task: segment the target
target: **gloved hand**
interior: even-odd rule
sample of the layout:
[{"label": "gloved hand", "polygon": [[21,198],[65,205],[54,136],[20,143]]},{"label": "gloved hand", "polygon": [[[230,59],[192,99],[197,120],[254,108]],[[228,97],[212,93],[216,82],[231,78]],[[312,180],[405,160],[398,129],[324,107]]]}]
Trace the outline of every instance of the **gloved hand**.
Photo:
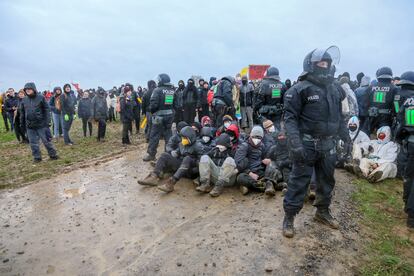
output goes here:
[{"label": "gloved hand", "polygon": [[175,158],[179,157],[178,156],[178,152],[175,150],[171,152],[171,156]]},{"label": "gloved hand", "polygon": [[68,114],[65,114],[64,117],[64,121],[66,121],[66,122],[70,120],[68,119],[70,119]]},{"label": "gloved hand", "polygon": [[306,152],[303,146],[298,146],[296,147],[291,147],[291,151],[293,160],[300,162],[304,162],[306,159]]}]

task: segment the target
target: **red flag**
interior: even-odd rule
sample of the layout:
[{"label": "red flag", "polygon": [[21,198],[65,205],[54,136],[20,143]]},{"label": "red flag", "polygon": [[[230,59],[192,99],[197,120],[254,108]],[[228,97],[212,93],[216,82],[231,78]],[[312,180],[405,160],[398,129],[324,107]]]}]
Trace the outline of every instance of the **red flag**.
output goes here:
[{"label": "red flag", "polygon": [[80,90],[80,86],[79,83],[70,83],[75,87],[76,91],[79,91]]}]

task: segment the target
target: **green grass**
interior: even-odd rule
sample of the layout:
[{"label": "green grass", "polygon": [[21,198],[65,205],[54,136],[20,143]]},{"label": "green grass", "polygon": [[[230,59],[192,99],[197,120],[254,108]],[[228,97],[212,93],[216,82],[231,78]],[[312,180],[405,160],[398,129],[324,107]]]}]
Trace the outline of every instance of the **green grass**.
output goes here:
[{"label": "green grass", "polygon": [[362,264],[361,271],[361,275],[414,275],[414,241],[410,239],[411,235],[405,227],[406,217],[403,211],[402,192],[402,181],[394,179],[385,181],[377,184],[371,184],[361,178],[354,181],[357,187],[357,191],[353,194],[353,198],[356,203],[362,215],[361,222],[368,238],[368,242],[365,246],[367,255]]},{"label": "green grass", "polygon": [[3,119],[1,116],[0,121],[0,143],[4,143],[12,141],[16,139],[15,136],[14,132],[10,131],[6,132],[6,131]]},{"label": "green grass", "polygon": [[138,142],[135,135],[132,140],[133,145],[126,148],[121,145],[121,132],[122,126],[120,122],[112,123],[107,123],[106,142],[99,144],[96,140],[97,124],[93,125],[93,136],[84,138],[82,132],[81,122],[78,118],[73,124],[70,135],[75,144],[74,146],[65,146],[61,137],[58,143],[53,142],[60,158],[61,159],[54,161],[49,161],[46,150],[42,144],[40,145],[43,159],[42,163],[34,164],[29,145],[23,144],[19,144],[13,134],[5,132],[3,122],[0,122],[0,151],[1,155],[0,162],[0,188],[10,188],[19,186],[29,182],[52,177],[57,175],[69,167],[76,166],[89,161],[95,159],[121,153],[129,150],[136,149],[136,145],[142,141]]}]

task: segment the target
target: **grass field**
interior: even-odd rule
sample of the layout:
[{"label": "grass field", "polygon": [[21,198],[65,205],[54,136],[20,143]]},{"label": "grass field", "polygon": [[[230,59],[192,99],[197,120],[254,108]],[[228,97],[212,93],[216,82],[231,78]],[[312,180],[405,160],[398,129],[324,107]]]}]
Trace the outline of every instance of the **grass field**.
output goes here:
[{"label": "grass field", "polygon": [[376,184],[371,184],[364,180],[359,179],[354,181],[357,189],[353,197],[362,216],[361,221],[364,234],[367,238],[367,242],[364,246],[366,251],[366,257],[362,263],[361,272],[364,275],[414,275],[414,237],[414,233],[410,233],[406,227],[406,215],[403,210],[403,204],[402,197],[403,185],[401,180],[392,179]]},{"label": "grass field", "polygon": [[57,143],[53,142],[56,148],[60,159],[55,161],[50,161],[43,144],[41,146],[43,162],[34,164],[29,145],[18,143],[13,133],[5,131],[3,122],[0,122],[0,151],[1,155],[0,162],[0,188],[10,188],[15,187],[43,178],[48,178],[58,174],[69,167],[84,163],[90,160],[111,155],[115,155],[136,148],[139,138],[135,134],[132,140],[133,145],[125,147],[121,144],[121,132],[122,126],[120,122],[112,123],[107,124],[106,142],[100,143],[96,141],[97,124],[93,125],[93,136],[84,138],[82,131],[81,121],[78,118],[73,124],[70,135],[75,144],[74,146],[65,146],[61,137]]}]

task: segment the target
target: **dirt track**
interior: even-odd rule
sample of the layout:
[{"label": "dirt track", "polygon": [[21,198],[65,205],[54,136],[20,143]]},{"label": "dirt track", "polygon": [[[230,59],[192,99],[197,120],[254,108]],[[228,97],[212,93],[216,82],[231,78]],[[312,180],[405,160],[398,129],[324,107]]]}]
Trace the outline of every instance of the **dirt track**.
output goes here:
[{"label": "dirt track", "polygon": [[42,275],[46,274],[65,275],[255,275],[267,274],[282,275],[354,275],[360,243],[357,239],[358,229],[354,220],[349,198],[353,188],[349,176],[343,172],[337,172],[337,185],[333,205],[333,213],[341,223],[341,229],[336,231],[315,223],[312,219],[314,208],[308,203],[297,218],[295,223],[297,234],[294,239],[282,238],[281,225],[283,217],[281,194],[269,199],[260,194],[241,195],[237,189],[230,189],[218,198],[198,194],[190,181],[185,180],[178,183],[174,193],[166,195],[154,188],[141,187],[136,180],[144,177],[151,167],[141,161],[144,150],[129,152],[123,157],[92,167],[79,169],[55,178],[14,190],[0,192],[0,275]]}]

